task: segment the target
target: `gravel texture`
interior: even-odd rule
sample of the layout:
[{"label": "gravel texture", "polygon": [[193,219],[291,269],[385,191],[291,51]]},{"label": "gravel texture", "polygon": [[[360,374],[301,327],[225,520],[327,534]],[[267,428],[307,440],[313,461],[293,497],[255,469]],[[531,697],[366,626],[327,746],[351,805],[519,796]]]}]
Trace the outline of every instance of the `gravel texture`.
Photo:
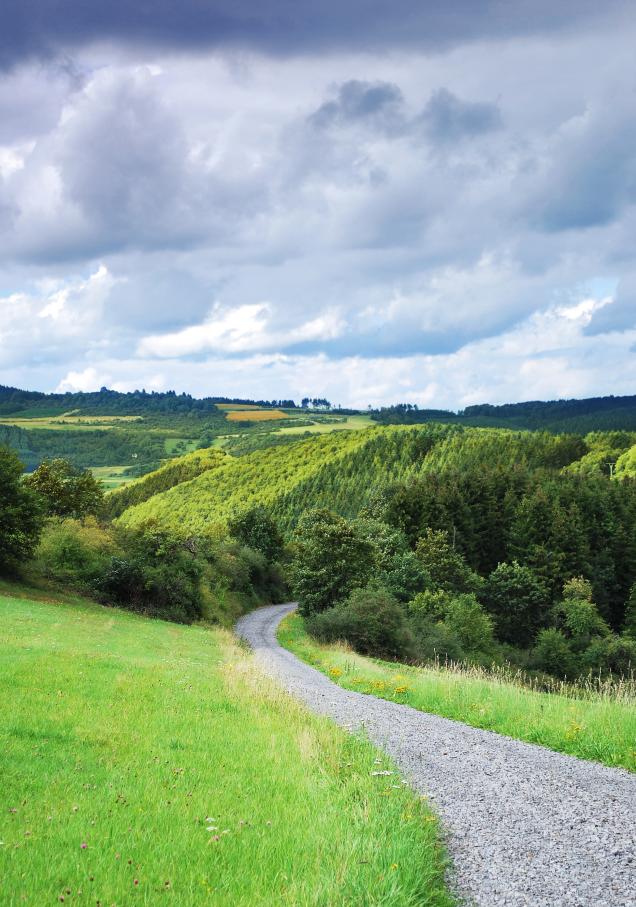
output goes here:
[{"label": "gravel texture", "polygon": [[449,881],[464,903],[495,907],[506,905],[520,907],[636,907],[636,775],[584,761],[374,697],[343,689],[278,645],[275,634],[278,622],[294,608],[293,604],[260,608],[237,623],[237,633],[252,646],[264,669],[315,712],[326,715],[348,729],[364,728],[369,738],[390,754],[416,791],[428,796],[441,818],[453,866]]}]

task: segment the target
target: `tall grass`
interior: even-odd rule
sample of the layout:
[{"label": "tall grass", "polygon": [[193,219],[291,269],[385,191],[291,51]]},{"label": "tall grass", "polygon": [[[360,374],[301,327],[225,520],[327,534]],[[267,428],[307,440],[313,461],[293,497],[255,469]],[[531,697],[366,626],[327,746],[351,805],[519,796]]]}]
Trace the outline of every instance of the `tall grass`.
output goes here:
[{"label": "tall grass", "polygon": [[136,905],[216,905],[244,907],[370,905],[451,905],[443,884],[443,860],[435,817],[394,775],[377,775],[393,766],[363,739],[349,736],[325,720],[312,717],[261,674],[250,656],[224,631],[167,624],[76,600],[65,604],[0,596],[0,725],[2,758],[0,762],[0,904],[42,906],[61,902],[102,907]]},{"label": "tall grass", "polygon": [[328,675],[335,682],[344,687],[406,704],[419,710],[439,715],[582,758],[636,771],[636,693],[633,680],[604,681],[592,678],[577,687],[556,681],[550,690],[531,688],[522,673],[503,668],[490,670],[451,664],[416,667],[379,661],[358,655],[343,645],[320,645],[305,633],[301,616],[292,613],[280,624],[279,635],[281,644]]}]

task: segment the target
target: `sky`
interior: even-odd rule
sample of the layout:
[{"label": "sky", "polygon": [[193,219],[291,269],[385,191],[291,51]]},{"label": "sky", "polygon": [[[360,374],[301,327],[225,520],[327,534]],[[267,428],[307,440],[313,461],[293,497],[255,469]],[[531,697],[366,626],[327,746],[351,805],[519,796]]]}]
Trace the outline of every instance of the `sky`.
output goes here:
[{"label": "sky", "polygon": [[49,391],[140,388],[261,399],[317,396],[357,408],[401,402],[455,410],[476,403],[635,393],[636,385],[636,11],[631,0],[392,0],[310,0],[163,0],[94,4],[79,0],[5,0],[0,38],[0,384]]}]

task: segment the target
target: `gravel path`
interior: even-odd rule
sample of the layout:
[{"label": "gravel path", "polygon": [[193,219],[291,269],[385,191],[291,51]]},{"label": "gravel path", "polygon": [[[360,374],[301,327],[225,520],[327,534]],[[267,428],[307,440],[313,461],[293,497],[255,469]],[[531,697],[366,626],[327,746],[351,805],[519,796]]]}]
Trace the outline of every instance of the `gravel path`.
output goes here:
[{"label": "gravel path", "polygon": [[467,903],[492,907],[503,905],[538,907],[636,907],[636,775],[587,762],[360,693],[344,690],[284,649],[274,639],[278,622],[295,606],[283,605],[258,609],[238,622],[237,633],[251,645],[264,668],[314,711],[327,716],[349,729],[363,727],[370,738],[390,754],[418,792],[428,795],[441,817],[454,867],[451,882]]}]

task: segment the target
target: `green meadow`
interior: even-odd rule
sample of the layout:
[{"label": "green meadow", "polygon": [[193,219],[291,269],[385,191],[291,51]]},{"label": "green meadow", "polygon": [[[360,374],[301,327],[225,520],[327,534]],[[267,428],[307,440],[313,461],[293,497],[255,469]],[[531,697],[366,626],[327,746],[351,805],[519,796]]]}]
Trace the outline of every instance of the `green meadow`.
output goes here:
[{"label": "green meadow", "polygon": [[282,645],[324,673],[342,687],[406,704],[417,709],[585,759],[636,771],[636,695],[633,682],[609,682],[599,688],[573,690],[564,685],[555,684],[555,692],[543,692],[529,688],[503,671],[488,672],[478,668],[408,666],[364,657],[341,645],[320,645],[306,633],[300,615],[293,614],[286,617],[280,625],[278,638]]},{"label": "green meadow", "polygon": [[235,907],[389,905],[451,905],[443,880],[444,856],[439,844],[437,818],[393,775],[376,774],[391,764],[370,745],[309,714],[263,676],[250,655],[222,630],[155,621],[74,598],[59,601],[28,599],[23,589],[18,597],[0,594],[1,716],[0,904],[7,905],[79,904],[100,907],[135,905],[231,905]]}]

